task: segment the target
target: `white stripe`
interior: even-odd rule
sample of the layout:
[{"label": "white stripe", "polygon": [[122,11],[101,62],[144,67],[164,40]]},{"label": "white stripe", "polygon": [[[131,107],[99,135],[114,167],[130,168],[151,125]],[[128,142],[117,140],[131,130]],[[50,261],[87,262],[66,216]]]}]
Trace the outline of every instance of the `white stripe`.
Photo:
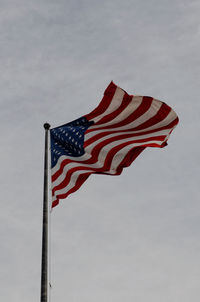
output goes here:
[{"label": "white stripe", "polygon": [[[115,128],[115,131],[125,130],[130,128],[134,128],[142,124],[147,121],[151,118],[155,116],[159,110],[162,105],[162,102],[155,100],[153,100],[152,103],[151,107],[145,113],[135,120],[123,126]],[[89,130],[93,129],[97,129],[98,132],[97,126],[99,128],[101,127],[105,127],[109,125],[113,125],[116,124],[116,120],[119,116],[113,120],[108,123],[103,124],[99,125],[98,126],[92,125],[89,129]],[[96,131],[87,133],[86,132],[85,139],[86,140],[94,136],[92,135]],[[105,129],[102,131],[108,131],[111,129]],[[121,117],[119,121],[122,122]]]},{"label": "white stripe", "polygon": [[[75,186],[75,183],[79,175],[84,174],[90,172],[94,173],[93,172],[91,169],[88,169],[83,171],[81,170],[75,171],[71,176],[69,184],[64,188],[56,191],[54,196],[67,193],[69,190]],[[109,173],[114,174],[114,170],[115,172],[117,168],[127,153],[125,153],[123,158],[117,157],[117,153],[115,156],[115,159],[113,163],[112,161],[112,165],[109,171],[105,172],[105,171],[102,173],[111,174]],[[146,145],[150,143],[155,143],[159,145],[160,145],[164,142],[162,140],[162,142],[151,140],[153,141],[143,143],[131,144],[130,149],[134,148],[135,147]],[[119,153],[122,151],[120,150],[118,153]],[[77,166],[80,166],[78,163]],[[129,150],[129,148],[126,149]],[[89,166],[92,167],[92,165]],[[54,201],[56,199],[55,197]]]},{"label": "white stripe", "polygon": [[[144,129],[138,130],[134,130],[130,132],[137,134],[135,133],[137,133],[149,131],[154,130],[156,131],[157,128],[164,127],[171,123],[172,122],[177,118],[177,116],[174,111],[170,111],[169,115],[164,119],[158,123],[157,123],[152,126],[148,127]],[[113,132],[118,132],[125,133],[120,131],[127,130],[133,128],[135,128],[134,125],[130,126],[130,124],[128,124],[127,127],[127,129],[124,129],[124,125],[123,127],[104,129],[98,130],[87,133],[86,133],[85,137],[85,141],[86,141],[98,134],[100,134],[106,132],[110,132],[115,133]],[[91,128],[92,127],[88,128],[91,129]]]},{"label": "white stripe", "polygon": [[[121,150],[117,153],[115,155],[112,160],[111,167],[109,171],[109,174],[115,174],[117,168],[124,159],[127,154],[132,148],[132,144],[130,145],[123,147],[125,148],[119,149]],[[158,142],[160,141],[152,141],[154,140],[145,143],[145,144],[156,143],[161,146],[163,143],[164,142],[166,141],[168,136],[163,140],[159,142],[161,143]],[[143,147],[142,146],[141,143],[139,146]],[[106,172],[105,172],[106,174],[108,173]]]},{"label": "white stripe", "polygon": [[112,120],[108,122],[103,124],[95,125],[91,126],[90,129],[94,128],[97,129],[99,128],[108,126],[121,122],[127,118],[141,105],[143,97],[139,96],[135,96],[133,97],[134,101],[130,102],[128,106],[124,108],[124,110],[113,119]]},{"label": "white stripe", "polygon": [[[69,163],[65,166],[63,171],[61,175],[57,178],[56,183],[58,184],[63,181],[65,177],[64,173],[65,173],[70,169],[76,166],[78,162],[81,166],[88,167],[88,166],[95,167],[99,167],[94,165],[96,164],[88,164],[90,165],[81,164],[81,162],[85,161],[91,158],[91,153],[95,146],[99,144],[105,140],[105,137],[103,137],[98,140],[97,140],[87,147],[85,149],[85,153],[81,158],[77,156],[77,160],[73,157],[73,162]],[[139,140],[147,138],[152,137],[163,135],[168,135],[169,131],[168,129],[166,130],[159,131],[152,133],[134,137],[124,138],[119,139],[104,146],[101,150],[98,157],[97,162],[98,162],[100,157],[102,161],[103,155],[106,157],[108,152],[114,147],[125,142],[132,140]],[[121,133],[117,133],[106,136],[106,139],[118,136]],[[63,160],[67,158],[67,156],[62,156]],[[55,173],[52,168],[52,175]],[[123,134],[125,135],[130,133],[131,135],[131,132],[130,132]],[[106,149],[106,154],[105,152]],[[59,166],[60,168],[60,163]]]},{"label": "white stripe", "polygon": [[53,175],[59,170],[61,165],[63,161],[64,160],[68,160],[66,159],[70,160],[75,161],[76,159],[81,162],[82,161],[84,161],[90,158],[90,155],[85,153],[85,154],[79,157],[72,157],[64,155],[60,156],[56,164],[51,170],[51,175]]},{"label": "white stripe", "polygon": [[[167,117],[163,120],[156,124],[145,129],[144,129],[132,132],[134,133],[138,133],[142,131],[148,131],[153,130],[157,128],[164,127],[166,126],[177,118],[177,117],[176,113],[172,110],[171,110]],[[75,158],[73,157],[62,155],[64,156],[59,157],[57,164],[52,168],[52,175],[56,173],[60,168],[60,166],[63,160],[65,159],[69,159],[73,161],[74,161]],[[122,130],[125,130],[130,128],[135,127],[135,120],[133,123],[117,128],[112,129],[108,129],[108,131],[113,131],[118,132]],[[90,158],[90,157],[87,153],[87,148],[90,147],[90,148],[96,145],[96,142],[94,142],[94,143],[87,147],[86,148],[85,150],[86,152],[83,156],[77,157],[78,161],[84,161]],[[86,139],[85,138],[86,141],[90,138],[99,133],[101,133],[105,131],[106,130],[98,130],[93,132],[92,132],[85,135]],[[168,130],[171,131],[171,129]]]},{"label": "white stripe", "polygon": [[111,102],[109,106],[106,110],[106,111],[101,114],[98,116],[92,119],[95,123],[97,122],[102,118],[114,111],[119,107],[120,107],[121,104],[125,93],[121,88],[117,87],[117,88]]},{"label": "white stripe", "polygon": [[66,193],[73,187],[74,187],[75,184],[79,175],[84,174],[87,172],[85,171],[81,173],[79,172],[81,171],[78,171],[74,173],[73,174],[71,177],[70,183],[63,189],[59,191],[56,191],[56,194],[54,194],[53,199],[54,202],[56,199],[56,197],[57,195]]},{"label": "white stripe", "polygon": [[[105,140],[104,136],[98,140],[97,140],[87,147],[85,149],[85,156],[81,156],[81,160],[78,156],[76,161],[74,158],[73,162],[69,163],[65,166],[61,175],[57,178],[56,182],[57,184],[61,183],[64,179],[65,177],[64,173],[67,173],[68,170],[76,166],[78,162],[81,166],[87,167],[91,167],[98,168],[99,166],[95,164],[88,164],[80,163],[87,160],[91,158],[91,153],[95,146],[99,144]],[[167,135],[168,135],[169,131],[168,128],[167,130],[154,132],[153,134],[147,134],[135,137],[123,138],[116,140],[115,141],[105,145],[101,150],[98,156],[97,162],[101,160],[102,161],[103,159],[103,164],[108,152],[113,148],[118,145],[132,140],[138,140],[145,139],[150,137],[151,138],[162,135],[162,136]],[[117,134],[112,134],[105,138],[110,138],[118,136],[118,132]],[[128,133],[124,134],[125,135]]]},{"label": "white stripe", "polygon": [[[153,140],[155,136],[159,136],[157,134],[153,134],[153,136],[146,135],[137,137],[138,138],[127,138],[115,141],[104,146],[101,150],[95,163],[91,164],[85,164],[78,161],[72,162],[66,165],[63,170],[62,174],[54,181],[52,185],[55,186],[59,185],[65,178],[68,171],[73,168],[78,166],[92,168],[97,168],[95,169],[101,168],[104,166],[105,160],[109,151],[120,144],[122,144],[128,142],[132,140],[144,139],[150,137],[151,137]],[[90,156],[91,159],[91,152],[94,147],[91,147],[88,153]],[[134,142],[131,144],[133,149],[134,145]],[[103,141],[103,139],[99,140],[102,141]],[[141,141],[140,144],[143,144]],[[146,142],[144,143],[148,143],[150,142]]]},{"label": "white stripe", "polygon": [[[168,129],[157,131],[156,130],[152,133],[143,134],[136,136],[134,136],[137,132],[135,131],[120,132],[120,131],[109,134],[106,135],[100,138],[95,140],[95,142],[91,144],[92,146],[94,143],[97,144],[105,140],[109,139],[113,137],[113,138],[121,135],[125,135],[124,136],[132,134],[133,136],[130,137],[129,136],[129,140],[131,140],[136,139],[134,140],[141,139],[156,136],[164,135],[168,135],[169,131],[171,131],[171,127],[170,129]],[[85,149],[89,154],[89,147],[90,145],[88,145]],[[118,142],[121,140],[117,140]]]}]

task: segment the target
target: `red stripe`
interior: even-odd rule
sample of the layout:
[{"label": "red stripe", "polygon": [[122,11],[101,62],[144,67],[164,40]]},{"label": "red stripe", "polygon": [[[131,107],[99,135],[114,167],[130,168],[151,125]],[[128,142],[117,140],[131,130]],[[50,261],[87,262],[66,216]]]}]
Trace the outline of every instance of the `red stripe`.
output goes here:
[{"label": "red stripe", "polygon": [[65,159],[61,162],[59,170],[58,170],[51,176],[52,184],[59,176],[60,175],[63,173],[64,166],[65,167],[68,163],[75,162],[75,160]]},{"label": "red stripe", "polygon": [[99,128],[95,128],[95,126],[92,127],[87,130],[87,133],[89,133],[93,131],[99,130],[106,129],[121,127],[128,124],[132,122],[138,118],[146,112],[147,112],[150,107],[152,103],[153,98],[149,97],[143,97],[142,103],[140,105],[135,111],[122,121],[115,124],[110,125]]},{"label": "red stripe", "polygon": [[[117,136],[106,139],[103,141],[99,143],[92,149],[91,154],[91,158],[88,158],[90,159],[84,161],[84,165],[85,164],[92,164],[96,162],[98,158],[99,154],[101,150],[104,146],[113,142],[116,141],[123,139],[134,137],[134,135],[125,133]],[[52,176],[52,182],[54,182],[63,172],[64,167],[69,163],[74,162],[78,162],[80,161],[66,159],[62,162],[59,170],[53,175]],[[144,139],[136,140],[135,139],[135,143],[142,142],[150,140],[152,140],[152,137]],[[164,136],[159,136],[159,137],[164,139],[166,137]],[[83,162],[80,162],[80,164],[83,163]],[[85,149],[85,144],[84,147]]]},{"label": "red stripe", "polygon": [[156,115],[149,119],[145,122],[138,126],[133,129],[135,130],[142,130],[158,123],[165,119],[172,109],[167,105],[164,102],[158,111]]},{"label": "red stripe", "polygon": [[130,166],[131,164],[139,155],[146,147],[137,147],[135,148],[133,149],[135,150],[130,150],[127,154],[122,162],[118,167],[116,173],[116,175],[120,175],[122,173],[123,169],[124,168]]},{"label": "red stripe", "polygon": [[[149,134],[156,132],[154,131],[159,131],[169,129],[175,127],[178,123],[178,116],[177,118],[167,125],[159,128],[148,131],[137,133],[132,135],[133,137],[135,136]],[[69,163],[74,162],[75,162],[74,160],[66,159],[61,162],[59,170],[54,173],[51,178],[52,178],[52,184],[63,172],[64,167]],[[88,145],[101,138],[104,136],[114,133],[116,133],[117,132],[106,131],[108,132],[100,133],[98,134],[88,140],[84,143],[84,146],[87,147]],[[125,132],[133,130],[134,129],[129,129],[125,130],[120,131],[122,132]]]},{"label": "red stripe", "polygon": [[[141,147],[137,147],[137,149],[131,156],[131,149],[123,161],[123,164],[125,164],[125,166],[122,166],[122,164],[117,167],[116,174],[113,175],[118,175],[122,172],[123,168],[129,166],[136,157],[147,147],[161,147],[160,145],[155,143],[150,143],[152,144],[145,144],[142,146]],[[100,172],[98,172],[94,171],[96,172],[91,172],[82,174],[79,176],[82,180],[79,182],[79,178],[77,180],[75,186],[68,191],[68,192],[58,195],[56,195],[57,199],[53,202],[53,206],[56,206],[58,203],[58,199],[62,199],[67,197],[68,195],[77,190],[78,190],[83,183],[89,176],[89,175],[94,173],[98,174],[102,174],[106,173],[104,171]],[[84,179],[84,175],[86,175],[85,177]]]},{"label": "red stripe", "polygon": [[100,115],[104,112],[106,111],[106,110],[109,106],[112,100],[114,95],[117,88],[117,87],[112,81],[109,86],[107,88],[104,93],[104,96],[102,100],[98,106],[90,113],[84,116],[88,119],[86,120],[91,120]]},{"label": "red stripe", "polygon": [[58,195],[55,197],[57,197],[52,204],[52,208],[59,204],[59,199],[63,199],[65,198],[72,193],[78,190],[81,186],[87,179],[90,175],[92,173],[85,173],[81,175],[77,178],[76,185],[67,192],[63,194]]},{"label": "red stripe", "polygon": [[130,96],[126,93],[125,93],[121,104],[118,108],[109,114],[100,119],[99,121],[94,124],[96,125],[103,124],[109,122],[119,115],[123,110],[127,108],[127,107],[130,103],[132,99],[132,96]]},{"label": "red stripe", "polygon": [[[131,135],[127,135],[125,138],[123,135],[120,135],[113,138],[106,139],[98,144],[92,149],[91,154],[92,157],[85,162],[87,164],[93,163],[96,162],[100,152],[102,148],[111,143],[114,141],[120,140],[126,138],[131,137]],[[131,143],[137,143],[141,142],[142,143],[147,141],[152,140],[152,137],[149,138],[136,140],[131,140]],[[157,138],[162,139],[166,138],[164,137],[166,136],[160,136]],[[122,144],[118,145],[121,146],[121,145]]]},{"label": "red stripe", "polygon": [[58,205],[59,203],[59,199],[57,199],[53,201],[52,204],[52,208]]},{"label": "red stripe", "polygon": [[[155,121],[159,122],[158,117],[162,118],[166,116],[164,115],[167,115],[167,112],[170,111],[171,108],[165,104],[163,104],[160,109],[158,113],[154,118],[154,123]],[[57,172],[52,175],[52,182],[54,182],[59,176],[63,171],[64,166],[70,162],[74,162],[74,160],[65,159],[61,164],[60,168]],[[153,133],[153,132],[162,130],[170,128],[175,126],[178,122],[178,117],[173,121],[168,125],[163,127],[162,127],[148,131],[148,133],[146,132],[147,134],[149,133]],[[90,144],[95,141],[95,138],[98,139],[109,134],[109,132],[105,132],[105,134],[103,133],[98,134],[92,138],[88,140],[84,143],[84,147],[88,146]],[[139,130],[137,126],[136,128],[133,128],[120,131],[121,132],[125,132],[133,130]],[[132,136],[142,135],[141,134],[141,133],[139,134],[133,134]],[[164,108],[165,114],[162,114],[161,112]],[[150,124],[153,120],[151,118]],[[150,122],[148,121],[147,121],[148,123]],[[89,131],[85,132],[88,133],[88,132]],[[148,126],[147,123],[146,125]],[[144,134],[143,132],[142,134]]]},{"label": "red stripe", "polygon": [[[169,124],[169,125],[154,129],[147,131],[143,131],[135,133],[131,133],[132,137],[138,136],[145,135],[153,133],[164,130],[169,129],[175,126],[177,123],[178,122],[176,118],[174,121]],[[88,147],[89,145],[102,138],[108,135],[113,134],[117,134],[117,131],[113,131],[115,130],[111,131],[107,131],[103,132],[97,134],[85,141],[84,146],[84,148]],[[133,131],[136,129],[134,128],[130,128],[132,129],[119,130],[119,133],[124,133],[128,132]]]},{"label": "red stripe", "polygon": [[[54,187],[53,187],[52,191],[53,195],[54,195],[56,191],[62,189],[68,185],[70,181],[71,177],[71,175],[75,172],[79,170],[87,170],[89,169],[94,172],[88,172],[90,173],[94,173],[99,172],[97,173],[108,171],[110,170],[111,163],[114,156],[118,151],[126,146],[127,146],[134,143],[140,143],[142,144],[151,140],[153,139],[147,138],[146,139],[140,140],[134,140],[126,142],[125,142],[114,147],[110,150],[109,151],[104,161],[104,163],[103,167],[99,168],[85,167],[81,166],[81,164],[81,163],[76,163],[80,165],[79,165],[70,169],[66,174],[65,178],[61,183]],[[93,157],[90,159],[82,163],[82,164],[92,164],[97,162],[98,156],[96,152],[95,152]],[[162,136],[157,136],[159,137],[154,137],[153,140],[161,141],[165,138]]]},{"label": "red stripe", "polygon": [[[95,149],[95,154],[97,153],[98,149],[102,149],[102,147],[104,147],[106,145],[116,141],[124,139],[129,138],[135,137],[135,135],[131,133],[129,134],[124,133],[124,134],[119,135],[111,137],[111,138],[106,139],[98,144],[99,145],[96,145],[92,151],[92,154],[94,149]],[[152,135],[151,137],[139,139],[140,140],[135,140],[136,143],[141,141],[142,142],[147,140],[152,139]],[[166,137],[166,135],[158,136],[155,135],[155,137],[159,137],[161,139]],[[154,136],[153,137],[154,139]],[[84,147],[85,149],[85,146]],[[99,148],[96,148],[97,147]]]},{"label": "red stripe", "polygon": [[[126,133],[106,139],[103,141],[99,143],[92,149],[91,154],[91,158],[82,162],[79,163],[82,164],[80,163],[88,164],[92,164],[96,162],[98,158],[100,152],[102,148],[106,145],[111,143],[122,139],[134,137],[134,134],[127,134]],[[74,162],[80,162],[77,160],[78,161],[74,160],[66,159],[61,163],[59,170],[55,172],[52,176],[52,182],[54,182],[63,172],[64,167],[69,163]],[[145,139],[135,140],[135,143],[140,142],[149,141],[147,140],[152,140],[152,137]],[[160,138],[163,137],[164,140],[165,136],[161,136],[160,136]],[[84,149],[85,147],[85,146],[86,142],[84,145]]]}]

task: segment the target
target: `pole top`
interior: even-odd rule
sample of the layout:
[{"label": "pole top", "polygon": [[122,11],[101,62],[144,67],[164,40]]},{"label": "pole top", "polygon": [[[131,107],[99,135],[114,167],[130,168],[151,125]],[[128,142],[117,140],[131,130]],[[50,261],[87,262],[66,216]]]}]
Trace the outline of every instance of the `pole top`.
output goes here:
[{"label": "pole top", "polygon": [[43,125],[45,130],[49,130],[51,126],[50,124],[46,122],[44,125]]}]

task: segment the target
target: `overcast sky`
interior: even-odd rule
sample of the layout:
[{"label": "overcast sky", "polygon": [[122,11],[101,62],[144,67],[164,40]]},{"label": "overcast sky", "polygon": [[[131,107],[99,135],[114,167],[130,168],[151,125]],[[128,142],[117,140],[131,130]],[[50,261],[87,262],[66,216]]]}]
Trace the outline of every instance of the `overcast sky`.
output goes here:
[{"label": "overcast sky", "polygon": [[92,175],[80,189],[57,206],[51,215],[51,301],[90,302],[161,302],[197,302],[200,298],[200,210],[199,195],[200,161],[199,124],[200,106],[199,96],[200,68],[200,2],[196,0],[108,0],[0,0],[0,95],[1,147],[1,204],[0,295],[3,302],[34,302],[40,300],[41,229],[42,219],[43,171],[44,132],[43,123],[47,121],[54,127],[70,121],[90,112],[98,105],[105,89],[111,80],[131,94],[149,95],[164,101],[174,109],[181,122],[171,135],[168,146],[163,149],[147,148],[121,176]]}]

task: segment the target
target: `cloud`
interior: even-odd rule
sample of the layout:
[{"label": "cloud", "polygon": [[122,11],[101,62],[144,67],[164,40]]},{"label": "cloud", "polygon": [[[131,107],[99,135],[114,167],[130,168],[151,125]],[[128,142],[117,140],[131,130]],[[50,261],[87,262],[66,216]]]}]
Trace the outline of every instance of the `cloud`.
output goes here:
[{"label": "cloud", "polygon": [[199,227],[198,179],[199,175],[199,143],[196,135],[199,129],[199,104],[198,100],[199,86],[199,1],[172,1],[103,1],[20,1],[2,1],[0,14],[1,52],[0,60],[1,68],[0,80],[1,102],[1,188],[2,210],[0,215],[1,223],[1,272],[2,298],[5,302],[18,301],[35,301],[40,296],[40,270],[44,136],[43,123],[48,121],[53,127],[79,117],[95,108],[101,99],[104,90],[111,80],[131,94],[150,95],[163,100],[174,108],[180,117],[180,123],[169,140],[169,145],[162,150],[148,149],[120,177],[92,176],[76,194],[72,195],[55,209],[52,216],[52,300],[91,301],[151,301],[194,301],[198,299]]}]

